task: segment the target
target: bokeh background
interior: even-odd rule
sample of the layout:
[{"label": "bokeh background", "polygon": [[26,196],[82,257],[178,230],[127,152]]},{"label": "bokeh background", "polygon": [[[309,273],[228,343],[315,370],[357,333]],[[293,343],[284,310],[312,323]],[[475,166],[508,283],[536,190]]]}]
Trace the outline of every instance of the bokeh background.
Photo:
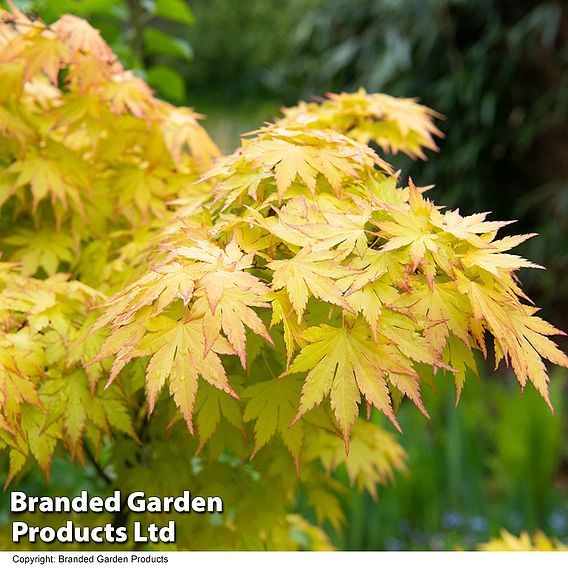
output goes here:
[{"label": "bokeh background", "polygon": [[[99,29],[126,66],[133,68],[166,100],[193,107],[207,115],[205,126],[224,152],[232,152],[239,144],[239,135],[276,116],[280,107],[327,93],[360,88],[418,98],[444,115],[439,154],[430,153],[425,163],[398,156],[393,161],[419,185],[436,184],[430,195],[437,203],[459,208],[463,214],[491,210],[493,219],[518,220],[509,230],[516,233],[539,232],[539,236],[519,247],[519,253],[547,267],[547,271],[522,271],[523,287],[542,309],[542,315],[564,330],[568,330],[568,13],[562,2],[527,0],[245,0],[35,0],[14,2],[19,8],[50,22],[67,12],[84,17]],[[494,370],[489,363],[482,366],[481,378],[469,377],[458,408],[451,385],[424,394],[430,422],[409,405],[400,410],[401,442],[409,454],[408,471],[382,490],[376,502],[367,494],[349,494],[343,501],[348,523],[341,533],[325,527],[337,548],[372,550],[471,548],[495,535],[502,526],[514,533],[539,530],[568,542],[568,375],[558,368],[552,371],[553,416],[531,386],[521,397],[517,382],[507,369]],[[76,491],[96,486],[96,474],[56,460],[50,490]],[[28,478],[29,492],[42,492],[43,479]],[[300,495],[298,507],[309,519],[310,513]]]}]

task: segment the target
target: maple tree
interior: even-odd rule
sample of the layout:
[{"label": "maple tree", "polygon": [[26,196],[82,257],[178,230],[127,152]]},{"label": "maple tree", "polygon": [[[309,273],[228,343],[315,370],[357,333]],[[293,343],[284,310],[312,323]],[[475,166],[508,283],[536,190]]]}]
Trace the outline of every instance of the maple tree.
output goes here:
[{"label": "maple tree", "polygon": [[479,546],[479,550],[496,552],[499,551],[514,551],[518,552],[541,551],[568,551],[568,547],[557,539],[549,539],[545,534],[540,531],[531,536],[526,532],[522,531],[518,538],[504,529],[501,529],[499,537],[495,538],[490,541]]},{"label": "maple tree", "polygon": [[[91,460],[111,486],[163,495],[187,488],[223,496],[231,512],[214,525],[183,518],[178,545],[183,548],[298,548],[294,533],[303,532],[315,548],[329,545],[321,529],[290,511],[301,488],[320,525],[327,522],[338,529],[344,520],[339,498],[345,487],[328,474],[343,466],[352,485],[372,493],[404,466],[404,450],[380,424],[381,413],[399,430],[396,412],[405,396],[427,416],[420,389],[438,374],[454,378],[459,399],[468,369],[476,373],[475,352],[488,356],[490,336],[496,361],[510,363],[522,387],[531,382],[549,404],[545,359],[567,367],[568,359],[548,337],[560,332],[539,317],[521,290],[515,271],[536,265],[508,251],[533,235],[496,237],[506,222],[488,221],[486,213],[467,216],[435,206],[413,182],[401,186],[401,176],[373,147],[423,158],[425,149],[435,150],[436,113],[412,100],[365,93],[331,95],[324,101],[283,110],[283,118],[245,135],[237,152],[224,158],[200,125],[198,113],[160,101],[140,78],[125,70],[94,28],[79,18],[65,15],[50,27],[15,10],[0,13],[0,237],[4,263],[0,267],[0,446],[9,460],[6,486],[36,462],[48,477],[54,453],[64,452],[83,463]],[[109,475],[98,460],[105,447],[111,454]],[[259,511],[258,502],[271,502],[271,507]]]}]

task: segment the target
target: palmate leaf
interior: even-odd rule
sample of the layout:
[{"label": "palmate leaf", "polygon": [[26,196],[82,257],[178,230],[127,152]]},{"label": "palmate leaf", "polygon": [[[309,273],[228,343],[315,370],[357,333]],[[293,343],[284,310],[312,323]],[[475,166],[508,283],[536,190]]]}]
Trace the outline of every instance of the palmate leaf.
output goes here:
[{"label": "palmate leaf", "polygon": [[39,27],[31,27],[27,35],[16,36],[3,52],[3,59],[8,60],[18,59],[25,62],[24,74],[25,81],[43,71],[53,84],[57,84],[57,77],[60,69],[69,52],[68,48],[55,33],[43,30]]},{"label": "palmate leaf", "polygon": [[48,479],[52,459],[59,442],[70,451],[72,457],[84,463],[84,444],[87,439],[98,451],[104,439],[111,436],[111,428],[137,440],[127,403],[116,387],[105,392],[100,388],[95,392],[90,391],[88,378],[82,369],[77,369],[70,374],[48,379],[42,382],[39,389],[41,408],[29,404],[22,406],[18,419],[18,429],[0,437],[11,450],[10,468],[6,484],[17,475],[32,456]]},{"label": "palmate leaf", "polygon": [[400,429],[392,408],[386,377],[385,363],[370,336],[368,326],[357,320],[351,328],[346,327],[336,328],[325,325],[308,329],[303,335],[308,344],[293,361],[287,373],[297,373],[308,372],[304,385],[296,419],[321,402],[324,396],[330,395],[331,405],[340,426],[346,447],[348,446],[350,432],[358,413],[358,405],[361,399],[360,394],[364,395],[367,403],[379,409]]},{"label": "palmate leaf", "polygon": [[364,163],[382,166],[387,172],[392,172],[390,166],[376,156],[353,144],[347,139],[328,133],[315,131],[308,133],[296,129],[274,128],[270,133],[270,137],[260,137],[248,141],[245,146],[248,155],[253,161],[255,167],[268,168],[273,171],[280,201],[293,182],[298,176],[313,196],[316,192],[317,175],[321,174],[335,191],[340,191],[344,178],[359,178],[358,171]]},{"label": "palmate leaf", "polygon": [[252,204],[272,195],[277,202],[293,196],[298,192],[312,197],[321,191],[323,179],[336,195],[341,196],[346,186],[365,178],[377,167],[380,171],[393,175],[393,168],[368,148],[355,143],[347,137],[330,130],[309,130],[296,125],[284,128],[275,125],[250,133],[254,138],[244,138],[242,149],[215,165],[203,178],[215,183],[218,199],[223,201],[226,207],[236,200],[243,203],[248,195]]},{"label": "palmate leaf", "polygon": [[255,420],[255,443],[253,456],[278,432],[291,455],[298,464],[302,452],[304,439],[303,424],[290,425],[296,412],[301,386],[300,380],[291,377],[277,380],[262,381],[246,388],[243,393],[243,398],[248,399],[243,418],[245,422]]},{"label": "palmate leaf", "polygon": [[241,361],[243,367],[246,367],[246,350],[245,325],[272,344],[272,340],[259,317],[252,308],[270,306],[264,300],[270,289],[257,278],[247,272],[246,269],[251,267],[252,256],[243,254],[235,240],[230,242],[224,251],[219,248],[204,241],[197,243],[198,246],[190,247],[182,246],[175,252],[183,258],[198,261],[197,268],[200,277],[195,290],[196,301],[194,307],[195,313],[203,317],[203,329],[205,337],[205,354],[219,337],[222,329]]},{"label": "palmate leaf", "polygon": [[54,231],[45,230],[36,232],[20,228],[14,235],[2,239],[4,243],[17,249],[12,256],[12,260],[21,262],[23,275],[28,276],[36,274],[41,267],[49,277],[55,274],[63,261],[70,264],[74,261],[74,254],[75,244],[69,235]]},{"label": "palmate leaf", "polygon": [[485,323],[495,337],[496,363],[503,358],[510,362],[522,387],[530,380],[552,409],[548,391],[548,376],[542,357],[562,366],[568,366],[568,357],[550,340],[545,336],[562,333],[551,325],[532,315],[535,310],[506,298],[496,290],[471,281],[466,286],[475,318]]},{"label": "palmate leaf", "polygon": [[[7,173],[18,173],[14,185],[16,189],[29,183],[33,199],[33,209],[37,209],[38,203],[48,197],[53,204],[59,204],[66,210],[70,203],[78,212],[82,212],[83,208],[79,194],[78,187],[81,182],[87,184],[85,175],[83,175],[74,180],[65,166],[57,158],[62,159],[61,152],[45,155],[32,152],[28,157],[15,163],[6,170]],[[69,152],[62,152],[69,157]]]},{"label": "palmate leaf", "polygon": [[73,58],[77,58],[82,53],[87,53],[95,60],[100,63],[112,64],[116,61],[116,57],[104,40],[103,40],[99,31],[95,29],[85,20],[69,14],[65,14],[51,26],[51,30],[55,31],[57,35],[64,44],[70,48]]},{"label": "palmate leaf", "polygon": [[224,419],[232,426],[242,433],[244,431],[242,411],[236,399],[231,395],[209,385],[206,381],[200,385],[197,393],[195,405],[196,424],[199,437],[199,441],[198,452],[200,452],[215,433],[222,419]]},{"label": "palmate leaf", "polygon": [[14,436],[19,429],[22,406],[26,403],[42,411],[44,406],[39,396],[36,382],[31,378],[40,374],[45,361],[43,354],[33,340],[35,336],[28,330],[23,330],[3,338],[0,351],[0,409],[2,418],[0,422],[0,428]]},{"label": "palmate leaf", "polygon": [[176,163],[181,163],[184,153],[187,149],[197,162],[205,166],[209,166],[213,159],[220,156],[220,151],[207,134],[205,130],[199,125],[198,119],[203,118],[203,115],[198,114],[189,109],[170,107],[162,125],[164,142]]},{"label": "palmate leaf", "polygon": [[260,225],[285,242],[301,247],[309,247],[314,251],[322,250],[327,251],[331,248],[337,247],[337,251],[348,255],[354,250],[362,256],[367,250],[367,232],[364,227],[370,218],[371,208],[362,211],[357,208],[350,207],[332,196],[318,196],[317,200],[310,200],[303,196],[299,196],[288,201],[284,207],[276,211],[278,215],[256,220]]},{"label": "palmate leaf", "polygon": [[195,293],[197,299],[194,306],[195,313],[203,316],[203,329],[205,337],[205,354],[220,336],[221,328],[241,360],[242,367],[246,367],[246,348],[245,325],[269,342],[273,342],[259,316],[253,311],[252,307],[270,307],[263,299],[269,293],[269,288],[258,279],[244,270],[251,266],[252,256],[243,254],[234,239],[224,251],[206,243],[201,243],[201,247],[180,247],[176,252],[183,257],[209,263],[212,268],[202,275]]},{"label": "palmate leaf", "polygon": [[232,353],[230,346],[220,337],[213,343],[206,357],[202,320],[195,320],[186,322],[173,320],[165,317],[159,317],[154,320],[148,330],[148,334],[141,340],[136,349],[135,356],[153,354],[148,364],[146,376],[146,387],[150,413],[154,410],[157,397],[167,378],[170,392],[188,427],[193,432],[192,413],[198,386],[198,376],[202,376],[210,384],[236,397],[236,393],[230,387],[218,353]]}]

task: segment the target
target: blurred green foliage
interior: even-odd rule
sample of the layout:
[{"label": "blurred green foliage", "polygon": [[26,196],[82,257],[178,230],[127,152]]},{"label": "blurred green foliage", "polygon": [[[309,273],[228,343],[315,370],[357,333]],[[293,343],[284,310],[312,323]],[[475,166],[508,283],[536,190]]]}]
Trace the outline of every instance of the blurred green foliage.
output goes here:
[{"label": "blurred green foliage", "polygon": [[248,0],[242,3],[231,0],[190,0],[191,6],[198,24],[189,31],[189,37],[195,49],[195,59],[185,66],[184,72],[191,94],[204,95],[225,104],[230,100],[233,105],[250,99],[261,100],[272,95],[281,100],[284,93],[291,100],[295,100],[296,92],[278,93],[268,85],[267,76],[272,68],[284,62],[294,40],[293,35],[298,23],[306,17],[306,12],[314,4],[313,0],[291,0],[276,3],[263,0]]}]

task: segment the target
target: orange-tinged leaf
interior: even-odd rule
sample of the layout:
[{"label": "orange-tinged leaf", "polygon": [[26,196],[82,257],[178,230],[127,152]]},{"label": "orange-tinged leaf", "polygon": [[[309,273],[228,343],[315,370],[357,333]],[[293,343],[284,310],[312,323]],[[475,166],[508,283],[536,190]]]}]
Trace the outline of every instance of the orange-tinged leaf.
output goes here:
[{"label": "orange-tinged leaf", "polygon": [[363,144],[373,141],[385,151],[395,153],[401,151],[412,157],[419,157],[425,159],[423,148],[438,150],[432,136],[443,136],[433,122],[433,118],[442,118],[439,114],[424,106],[417,103],[415,99],[397,98],[381,93],[367,93],[363,88],[354,93],[327,94],[327,98],[320,103],[301,103],[295,107],[284,109],[285,118],[280,122],[284,125],[295,122],[314,128],[332,128]]},{"label": "orange-tinged leaf", "polygon": [[91,56],[101,65],[115,61],[116,57],[101,36],[99,31],[94,28],[85,20],[69,14],[65,14],[50,27],[59,37],[62,42],[71,49],[73,57],[76,57],[78,53],[82,52],[87,53]]},{"label": "orange-tinged leaf", "polygon": [[520,268],[536,268],[543,269],[544,267],[529,261],[517,255],[499,253],[497,249],[483,248],[469,251],[461,256],[461,260],[466,268],[479,267],[499,278],[501,275],[501,271],[511,272]]},{"label": "orange-tinged leaf", "polygon": [[451,234],[460,239],[466,240],[475,246],[483,248],[490,246],[488,243],[479,237],[480,234],[492,233],[515,221],[506,221],[502,222],[494,221],[485,221],[486,216],[490,213],[480,213],[465,217],[463,217],[459,214],[459,210],[445,212],[443,215],[437,211],[433,211],[431,217],[431,221],[433,225]]},{"label": "orange-tinged leaf", "polygon": [[[496,291],[475,282],[470,282],[467,286],[474,314],[477,319],[485,322],[496,339],[496,351],[499,359],[500,354],[510,361],[522,387],[526,384],[527,379],[531,381],[546,401],[551,406],[548,391],[548,376],[541,355],[555,363],[564,366],[568,366],[568,357],[557,348],[554,343],[536,330],[542,329],[541,319],[537,318],[533,325],[531,316],[523,314],[526,308],[509,299],[505,301]],[[553,333],[555,329],[545,326],[546,331]]]},{"label": "orange-tinged leaf", "polygon": [[52,83],[56,85],[60,69],[64,66],[64,59],[67,55],[69,49],[52,33],[47,33],[44,35],[38,35],[38,29],[30,31],[29,35],[22,35],[13,40],[5,50],[2,55],[2,59],[10,61],[16,59],[23,60],[25,64],[24,77],[25,82],[29,81],[32,77],[43,71]]},{"label": "orange-tinged leaf", "polygon": [[18,449],[11,449],[9,458],[10,462],[8,474],[4,486],[4,491],[6,489],[14,478],[23,468],[27,460],[27,455]]},{"label": "orange-tinged leaf", "polygon": [[128,112],[139,118],[145,118],[151,111],[152,107],[156,104],[152,98],[152,92],[149,86],[141,79],[135,76],[129,71],[114,74],[112,82],[104,84],[103,95],[108,102],[113,113],[117,115],[121,115]]},{"label": "orange-tinged leaf", "polygon": [[425,329],[425,335],[437,353],[441,353],[445,347],[449,332],[453,333],[465,343],[469,344],[468,326],[471,315],[471,308],[467,298],[460,294],[455,283],[451,281],[446,283],[435,283],[432,287],[426,286],[414,289],[410,294],[405,295],[401,301],[401,305],[411,308],[414,313],[418,312],[432,324]]},{"label": "orange-tinged leaf", "polygon": [[310,202],[303,195],[289,200],[283,208],[277,211],[277,216],[261,220],[262,225],[275,235],[285,241],[298,246],[305,247],[309,246],[313,251],[328,250],[337,247],[337,251],[347,255],[354,250],[362,257],[367,249],[367,234],[365,230],[365,225],[369,219],[370,211],[356,212],[346,208],[342,210],[340,201],[324,200],[323,198],[317,203]]}]

